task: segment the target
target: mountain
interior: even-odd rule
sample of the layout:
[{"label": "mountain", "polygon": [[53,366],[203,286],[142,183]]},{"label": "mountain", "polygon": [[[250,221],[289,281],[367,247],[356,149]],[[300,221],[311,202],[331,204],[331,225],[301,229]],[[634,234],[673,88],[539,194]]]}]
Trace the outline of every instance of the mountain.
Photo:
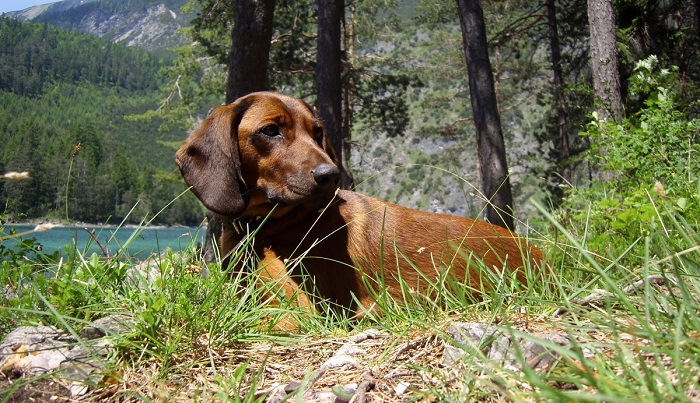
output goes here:
[{"label": "mountain", "polygon": [[114,42],[149,50],[161,50],[182,44],[185,39],[176,31],[188,25],[194,14],[184,14],[180,11],[186,0],[65,0],[60,2],[37,6],[14,12],[6,13],[5,16],[11,18],[49,24],[57,27],[87,33]]},{"label": "mountain", "polygon": [[173,162],[174,148],[170,145],[182,142],[183,134],[180,130],[162,131],[159,120],[138,120],[130,118],[156,108],[162,99],[164,78],[161,71],[169,62],[148,51],[47,24],[0,17],[0,87],[0,172],[29,172],[29,178],[22,181],[0,181],[0,220],[62,219],[95,223],[122,222],[138,223],[145,217],[151,217],[166,205],[171,206],[154,220],[159,224],[197,224],[201,219],[200,205],[192,195],[177,196],[186,188]]}]

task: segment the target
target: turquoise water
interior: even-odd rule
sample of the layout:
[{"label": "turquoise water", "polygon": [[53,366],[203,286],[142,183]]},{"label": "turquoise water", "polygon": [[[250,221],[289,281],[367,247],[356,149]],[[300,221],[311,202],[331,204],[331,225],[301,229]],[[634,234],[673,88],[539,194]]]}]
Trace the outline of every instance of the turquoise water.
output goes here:
[{"label": "turquoise water", "polygon": [[[78,251],[87,255],[94,253],[103,255],[102,248],[111,256],[120,250],[126,251],[128,255],[142,259],[147,257],[152,253],[159,254],[169,248],[176,251],[184,250],[194,242],[201,243],[206,229],[183,227],[149,227],[135,228],[131,227],[85,226],[75,226],[73,227],[57,227],[45,232],[28,234],[19,238],[9,239],[2,242],[4,247],[13,247],[22,239],[34,238],[44,254],[51,254],[58,250],[63,255],[73,254],[76,246]],[[17,233],[32,230],[35,226],[19,225],[4,225],[4,236],[14,230]],[[95,239],[87,232],[92,230]]]}]

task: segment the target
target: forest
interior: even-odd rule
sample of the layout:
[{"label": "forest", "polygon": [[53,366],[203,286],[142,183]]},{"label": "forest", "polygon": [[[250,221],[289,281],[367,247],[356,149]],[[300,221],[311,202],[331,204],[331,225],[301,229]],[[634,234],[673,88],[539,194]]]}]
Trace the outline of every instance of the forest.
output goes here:
[{"label": "forest", "polygon": [[[181,11],[198,15],[184,32],[192,42],[175,50],[175,60],[164,60],[145,52],[41,24],[2,20],[0,83],[3,89],[2,132],[4,144],[1,168],[33,171],[30,182],[0,182],[6,215],[16,220],[46,217],[93,222],[125,219],[136,223],[177,198],[182,186],[170,162],[176,143],[215,105],[232,100],[225,98],[232,29],[236,14],[235,1],[188,1]],[[342,58],[344,109],[342,126],[344,157],[357,189],[408,206],[472,216],[479,214],[474,127],[456,3],[449,1],[428,2],[367,0],[347,2],[344,11]],[[589,52],[586,1],[570,0],[558,2],[484,2],[487,37],[513,192],[515,215],[525,220],[535,215],[530,199],[558,206],[570,187],[587,183],[597,170],[585,156],[596,146],[586,134],[595,106]],[[692,114],[698,79],[696,11],[692,2],[628,2],[617,4],[617,36],[620,59],[619,71],[626,115],[632,117],[644,107],[647,94],[633,93],[628,86],[637,62],[655,56],[655,70],[673,69],[679,101]],[[276,3],[265,87],[316,101],[317,26],[315,2],[307,0]],[[188,194],[154,219],[158,224],[193,224],[200,222],[201,210]],[[554,83],[552,32],[557,32],[559,83]],[[102,1],[89,4],[93,9],[125,8]],[[141,8],[150,2],[130,2]]]},{"label": "forest", "polygon": [[[134,122],[124,117],[142,113],[157,105],[164,80],[159,71],[167,64],[145,52],[47,25],[0,18],[0,140],[3,145],[0,154],[0,171],[30,172],[28,181],[0,181],[0,199],[5,219],[13,221],[44,219],[98,223],[141,222],[175,200],[184,188],[173,166],[174,147],[168,144],[182,135],[177,131],[159,132],[158,122]],[[197,224],[201,219],[201,211],[193,199],[186,195],[176,201],[166,213],[156,217],[155,222],[161,224]]]},{"label": "forest", "polygon": [[[353,1],[346,4],[342,29],[342,57],[343,125],[344,157],[358,189],[401,204],[474,216],[479,213],[478,198],[472,195],[476,186],[475,130],[470,101],[470,93],[456,3],[452,1]],[[592,149],[591,137],[584,135],[596,109],[590,53],[587,2],[577,0],[556,2],[483,2],[483,10],[497,98],[517,212],[525,220],[534,213],[528,202],[534,198],[557,207],[570,187],[588,183],[598,168],[585,155]],[[629,86],[638,62],[655,56],[655,71],[674,70],[681,109],[692,113],[695,107],[699,69],[695,40],[698,35],[696,6],[691,2],[622,2],[615,9],[619,63],[618,73],[626,116],[633,117],[644,107],[649,93],[633,92]],[[235,2],[190,1],[188,6],[201,9],[189,32],[196,46],[180,49],[178,62],[169,72],[169,84],[177,83],[183,93],[160,111],[163,117],[188,116],[188,108],[205,106],[214,97],[229,103],[226,88],[226,71],[237,71],[237,67],[229,65],[232,27],[235,19]],[[275,4],[266,83],[257,88],[271,88],[305,98],[312,104],[317,103],[317,49],[315,1],[302,1]]]}]

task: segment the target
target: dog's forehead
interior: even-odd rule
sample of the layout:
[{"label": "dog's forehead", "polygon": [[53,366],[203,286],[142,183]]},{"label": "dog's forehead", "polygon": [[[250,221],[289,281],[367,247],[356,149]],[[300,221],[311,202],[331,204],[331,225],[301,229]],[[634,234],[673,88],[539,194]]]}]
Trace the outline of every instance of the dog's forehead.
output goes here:
[{"label": "dog's forehead", "polygon": [[272,120],[279,124],[285,125],[302,124],[312,126],[321,125],[314,112],[309,105],[299,99],[279,94],[269,93],[258,94],[245,113],[244,120],[261,123]]}]

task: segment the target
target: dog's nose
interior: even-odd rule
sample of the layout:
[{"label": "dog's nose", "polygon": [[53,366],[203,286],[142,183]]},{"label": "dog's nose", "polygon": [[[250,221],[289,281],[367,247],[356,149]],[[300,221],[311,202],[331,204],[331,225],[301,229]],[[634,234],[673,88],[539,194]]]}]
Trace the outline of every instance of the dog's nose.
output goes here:
[{"label": "dog's nose", "polygon": [[334,188],[338,186],[340,179],[340,171],[335,165],[329,164],[321,164],[312,170],[312,174],[316,182],[320,187],[325,189],[330,188]]}]

